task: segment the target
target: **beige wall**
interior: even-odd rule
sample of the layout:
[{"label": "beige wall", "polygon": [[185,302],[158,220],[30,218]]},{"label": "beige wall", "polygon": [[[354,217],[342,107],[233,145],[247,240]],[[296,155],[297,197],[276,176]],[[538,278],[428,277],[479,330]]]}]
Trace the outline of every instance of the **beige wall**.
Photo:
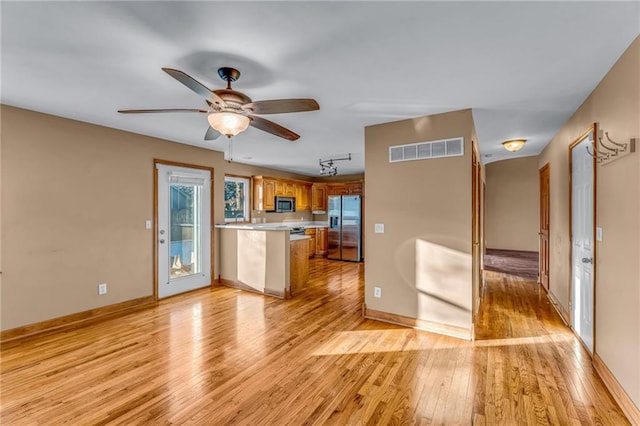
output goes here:
[{"label": "beige wall", "polygon": [[[224,161],[222,153],[6,106],[2,106],[1,171],[2,198],[1,237],[2,251],[1,328],[5,330],[125,301],[153,294],[153,230],[145,230],[145,220],[153,219],[153,158],[206,166],[214,168],[214,223],[223,222],[223,178],[225,173],[244,175],[267,175],[310,180],[301,176]],[[97,296],[97,284],[108,283],[108,295]],[[218,274],[218,254],[216,249],[213,276]]]},{"label": "beige wall", "polygon": [[538,157],[525,157],[494,162],[486,164],[486,240],[488,248],[499,249],[531,251],[538,251],[539,207]]},{"label": "beige wall", "polygon": [[[640,151],[597,168],[597,188],[596,225],[603,228],[603,241],[597,243],[595,316],[596,330],[595,350],[636,405],[640,409]],[[622,141],[640,137],[640,38],[637,38],[593,92],[553,139],[540,156],[539,167],[550,162],[550,200],[551,206],[550,229],[550,290],[568,312],[570,272],[568,146],[595,122],[615,140]]]},{"label": "beige wall", "polygon": [[[471,228],[471,142],[473,123],[471,110],[454,112],[365,127],[365,207],[366,211],[365,244],[367,263],[365,274],[365,302],[368,309],[469,329],[471,324],[472,289]],[[388,146],[457,137],[465,137],[464,156],[438,159],[388,163]],[[375,223],[385,224],[385,234],[374,233]],[[382,298],[373,298],[374,287],[381,287]]]}]

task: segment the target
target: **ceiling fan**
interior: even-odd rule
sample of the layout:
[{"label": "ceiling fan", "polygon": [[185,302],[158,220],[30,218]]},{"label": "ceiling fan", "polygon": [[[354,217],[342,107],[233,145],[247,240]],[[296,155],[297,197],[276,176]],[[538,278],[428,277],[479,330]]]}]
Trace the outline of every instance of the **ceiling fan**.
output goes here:
[{"label": "ceiling fan", "polygon": [[118,110],[119,113],[153,113],[192,112],[208,114],[208,120],[210,125],[205,134],[204,140],[215,140],[222,134],[231,137],[247,129],[249,125],[255,128],[292,141],[297,140],[300,136],[294,132],[274,122],[261,117],[258,115],[312,111],[320,109],[318,103],[313,99],[285,99],[258,101],[254,102],[246,95],[232,89],[231,84],[240,78],[240,72],[236,69],[228,67],[218,68],[218,74],[227,84],[226,89],[211,90],[195,79],[182,71],[170,68],[161,69],[196,93],[204,97],[208,107],[204,109],[189,109],[183,108]]}]

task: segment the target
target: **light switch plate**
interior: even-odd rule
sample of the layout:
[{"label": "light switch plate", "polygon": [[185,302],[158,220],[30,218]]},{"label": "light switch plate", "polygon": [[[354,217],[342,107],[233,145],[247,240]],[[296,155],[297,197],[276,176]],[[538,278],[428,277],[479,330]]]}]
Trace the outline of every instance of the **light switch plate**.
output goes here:
[{"label": "light switch plate", "polygon": [[152,229],[152,221],[150,220],[146,220],[145,223],[145,228],[148,229]]},{"label": "light switch plate", "polygon": [[378,223],[376,223],[374,229],[376,234],[377,233],[384,233],[384,224]]},{"label": "light switch plate", "polygon": [[596,227],[596,240],[600,242],[603,240],[603,232],[602,227]]}]

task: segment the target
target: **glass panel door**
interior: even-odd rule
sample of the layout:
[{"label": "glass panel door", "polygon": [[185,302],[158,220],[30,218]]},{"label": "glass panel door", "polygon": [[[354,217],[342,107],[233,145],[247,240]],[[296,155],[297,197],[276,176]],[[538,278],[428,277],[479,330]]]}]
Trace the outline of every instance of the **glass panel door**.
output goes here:
[{"label": "glass panel door", "polygon": [[158,294],[160,298],[211,285],[211,187],[210,174],[208,170],[195,169],[157,164],[158,182],[158,213],[157,258]]}]

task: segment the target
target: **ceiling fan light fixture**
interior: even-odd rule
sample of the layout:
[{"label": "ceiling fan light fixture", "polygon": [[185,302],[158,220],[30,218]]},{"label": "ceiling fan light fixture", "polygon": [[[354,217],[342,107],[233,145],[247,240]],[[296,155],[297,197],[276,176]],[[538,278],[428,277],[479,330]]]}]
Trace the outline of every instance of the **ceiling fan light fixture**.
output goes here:
[{"label": "ceiling fan light fixture", "polygon": [[251,121],[247,116],[233,112],[223,111],[221,112],[215,112],[208,115],[208,121],[211,127],[224,135],[229,137],[234,136],[246,130],[248,127]]},{"label": "ceiling fan light fixture", "polygon": [[520,150],[524,145],[526,143],[526,139],[513,139],[502,142],[503,147],[507,150],[511,152],[516,152]]}]

